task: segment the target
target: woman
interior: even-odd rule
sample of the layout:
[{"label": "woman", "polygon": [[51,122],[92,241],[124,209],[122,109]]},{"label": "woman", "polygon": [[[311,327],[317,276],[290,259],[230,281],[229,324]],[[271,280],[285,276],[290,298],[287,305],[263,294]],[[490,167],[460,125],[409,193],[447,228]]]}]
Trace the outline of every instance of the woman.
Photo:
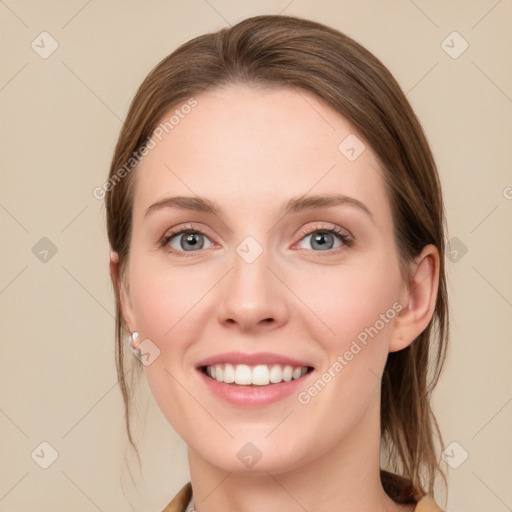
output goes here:
[{"label": "woman", "polygon": [[[439,511],[433,497],[435,478],[441,475],[434,436],[442,441],[429,401],[444,359],[448,329],[448,306],[444,267],[445,223],[441,189],[433,157],[420,125],[398,84],[381,62],[352,39],[322,24],[286,16],[258,16],[216,33],[198,37],[175,50],[148,75],[135,96],[115,150],[106,191],[107,225],[112,254],[110,263],[117,304],[116,359],[130,442],[130,398],[136,379],[128,379],[132,365],[144,372],[153,394],[165,417],[187,444],[191,479],[164,511],[272,510]],[[124,349],[127,335],[136,358]]]}]

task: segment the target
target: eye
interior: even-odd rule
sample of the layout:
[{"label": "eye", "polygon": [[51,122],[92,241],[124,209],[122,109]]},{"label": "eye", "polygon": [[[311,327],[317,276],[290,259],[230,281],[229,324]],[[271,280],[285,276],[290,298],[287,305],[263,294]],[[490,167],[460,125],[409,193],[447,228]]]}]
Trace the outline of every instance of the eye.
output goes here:
[{"label": "eye", "polygon": [[303,249],[312,250],[316,252],[328,251],[332,251],[343,246],[351,247],[352,243],[351,238],[337,227],[317,226],[301,234],[304,236],[299,243],[299,247]]},{"label": "eye", "polygon": [[161,245],[169,248],[171,252],[177,253],[186,252],[197,252],[204,248],[208,248],[214,245],[208,237],[199,230],[187,227],[167,234],[161,240]]}]

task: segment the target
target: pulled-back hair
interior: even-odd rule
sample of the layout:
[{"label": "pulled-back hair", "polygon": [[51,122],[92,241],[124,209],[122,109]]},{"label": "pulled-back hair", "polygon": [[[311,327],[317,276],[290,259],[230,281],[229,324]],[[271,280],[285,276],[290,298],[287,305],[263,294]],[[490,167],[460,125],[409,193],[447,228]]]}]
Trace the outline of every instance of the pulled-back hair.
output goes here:
[{"label": "pulled-back hair", "polygon": [[[120,180],[118,172],[142,149],[162,118],[171,108],[211,87],[241,84],[275,87],[284,86],[309,91],[323,100],[348,120],[371,147],[380,162],[393,217],[395,241],[402,277],[409,282],[409,265],[427,244],[432,244],[439,250],[439,284],[433,316],[428,326],[407,348],[389,354],[382,378],[381,409],[381,440],[385,469],[404,476],[423,492],[433,494],[435,478],[440,475],[446,483],[437,454],[437,443],[442,444],[440,431],[430,405],[431,392],[437,382],[445,356],[449,330],[448,303],[444,261],[445,235],[445,216],[440,182],[433,156],[421,126],[399,85],[385,66],[371,53],[349,37],[330,27],[308,20],[286,16],[263,15],[247,19],[229,28],[197,37],[182,45],[158,64],[143,81],[134,98],[118,140],[111,164],[108,189],[105,196],[108,235],[112,250],[118,252],[120,273],[123,277],[129,251],[132,222],[133,191],[136,166]],[[134,358],[127,359],[123,340],[128,333],[121,314],[119,284],[114,283],[116,298],[116,365],[125,408],[125,422],[130,442],[137,452],[130,429],[131,403],[134,381],[128,379],[127,365],[139,364],[132,377],[139,372],[141,364]],[[391,493],[390,484],[383,478],[382,482],[386,492]]]}]

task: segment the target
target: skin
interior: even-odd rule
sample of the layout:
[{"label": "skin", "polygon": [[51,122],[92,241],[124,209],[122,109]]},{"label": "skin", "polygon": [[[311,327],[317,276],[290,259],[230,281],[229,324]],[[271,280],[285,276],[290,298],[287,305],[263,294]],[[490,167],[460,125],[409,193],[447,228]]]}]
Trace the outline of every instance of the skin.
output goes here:
[{"label": "skin", "polygon": [[[238,85],[212,90],[197,96],[198,105],[144,158],[136,172],[132,235],[126,283],[120,283],[123,315],[128,328],[158,346],[161,355],[145,368],[147,380],[162,412],[187,445],[196,508],[199,512],[276,510],[299,511],[395,511],[415,508],[394,503],[381,488],[379,473],[380,427],[380,380],[388,353],[407,347],[427,326],[432,316],[438,284],[439,255],[435,246],[427,246],[411,265],[413,280],[407,284],[401,278],[393,235],[393,222],[378,160],[367,143],[365,151],[352,163],[337,148],[349,133],[364,140],[344,117],[310,93],[282,87],[272,89]],[[203,383],[194,365],[201,359],[223,352],[274,352],[310,362],[318,376],[329,368],[365,327],[372,326],[397,300],[403,308],[307,405],[299,403],[295,394],[269,406],[253,408],[235,407],[215,397]],[[349,204],[318,208],[282,215],[280,210],[292,196],[342,193],[366,204],[372,216]],[[149,206],[170,196],[202,196],[219,205],[220,215],[168,207],[145,213]],[[205,233],[203,249],[172,254],[169,245],[179,251],[185,235],[162,247],[158,242],[174,227],[190,227]],[[334,236],[334,250],[330,254],[312,245],[317,228],[337,226],[354,239],[350,248]],[[235,249],[249,235],[264,249],[259,258],[248,264]],[[244,467],[236,453],[249,441],[261,451],[263,457],[251,468]],[[111,258],[112,279],[119,280],[117,254]]]}]

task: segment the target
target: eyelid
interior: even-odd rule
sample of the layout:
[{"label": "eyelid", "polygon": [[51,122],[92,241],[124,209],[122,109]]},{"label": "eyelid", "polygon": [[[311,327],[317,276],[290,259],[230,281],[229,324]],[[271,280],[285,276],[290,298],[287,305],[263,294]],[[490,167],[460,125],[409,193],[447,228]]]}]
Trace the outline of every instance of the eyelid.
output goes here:
[{"label": "eyelid", "polygon": [[177,226],[168,229],[161,238],[162,240],[171,236],[187,231],[191,231],[203,234],[208,236],[204,229],[200,227],[198,227],[193,223],[188,223],[184,225],[180,224]]},{"label": "eyelid", "polygon": [[346,229],[334,224],[326,222],[314,222],[311,227],[311,224],[305,227],[301,228],[297,236],[303,237],[319,231],[324,231],[333,232],[340,235],[353,239],[354,238],[350,232]]}]

